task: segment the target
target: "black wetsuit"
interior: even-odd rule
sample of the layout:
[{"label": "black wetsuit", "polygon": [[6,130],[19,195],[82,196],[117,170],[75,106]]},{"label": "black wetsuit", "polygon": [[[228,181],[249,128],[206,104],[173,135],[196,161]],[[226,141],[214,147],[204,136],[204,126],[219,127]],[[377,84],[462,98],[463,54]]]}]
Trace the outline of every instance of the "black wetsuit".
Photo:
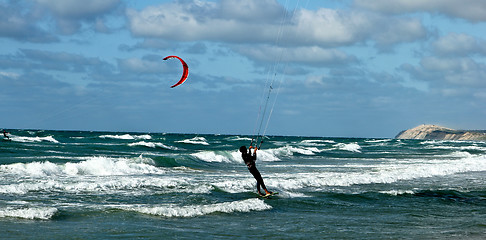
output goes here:
[{"label": "black wetsuit", "polygon": [[250,172],[254,177],[257,181],[257,189],[260,194],[260,185],[265,191],[266,189],[266,188],[262,177],[260,173],[257,169],[255,164],[256,158],[256,154],[255,152],[252,156],[251,153],[251,148],[250,150],[249,148],[247,153],[242,153],[242,157]]}]

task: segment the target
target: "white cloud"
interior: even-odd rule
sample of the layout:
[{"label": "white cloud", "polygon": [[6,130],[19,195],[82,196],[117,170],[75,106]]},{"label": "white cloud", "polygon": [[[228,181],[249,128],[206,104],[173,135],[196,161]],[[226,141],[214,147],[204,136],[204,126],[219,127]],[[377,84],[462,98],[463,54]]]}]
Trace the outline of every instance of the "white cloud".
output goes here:
[{"label": "white cloud", "polygon": [[307,47],[285,48],[263,45],[249,47],[247,46],[239,47],[237,51],[244,55],[260,61],[271,62],[278,62],[276,61],[310,64],[334,64],[351,63],[356,62],[356,58],[336,49],[326,49],[318,47]]},{"label": "white cloud", "polygon": [[221,17],[227,19],[237,19],[246,22],[253,22],[258,23],[263,21],[266,22],[270,21],[279,20],[285,15],[286,11],[277,1],[273,0],[244,0],[246,1],[238,0],[221,0],[219,8],[220,8]]},{"label": "white cloud", "polygon": [[454,33],[449,34],[440,38],[432,44],[435,52],[440,55],[445,55],[466,56],[472,54],[481,54],[486,55],[486,41],[479,39],[477,39],[472,36],[466,34]]},{"label": "white cloud", "polygon": [[307,87],[320,87],[325,86],[324,80],[324,76],[310,75],[312,76],[308,76],[305,80],[305,83]]},{"label": "white cloud", "polygon": [[163,64],[163,62],[160,58],[159,61],[153,61],[145,59],[135,58],[129,58],[125,59],[119,59],[118,62],[119,67],[122,72],[126,72],[147,73],[159,73],[166,72],[168,71],[167,64]]},{"label": "white cloud", "polygon": [[106,12],[112,10],[115,6],[119,4],[119,0],[105,0],[101,1],[97,0],[85,0],[81,1],[77,0],[35,0],[39,3],[47,7],[54,13],[58,16],[65,18],[75,19],[86,18],[92,17]]},{"label": "white cloud", "polygon": [[55,42],[59,40],[50,33],[39,26],[38,23],[42,18],[32,11],[29,4],[24,5],[20,2],[12,1],[12,3],[6,4],[0,1],[0,36],[22,41],[35,42]]},{"label": "white cloud", "polygon": [[323,46],[329,45],[333,46],[352,45],[357,43],[371,40],[382,46],[389,46],[397,43],[414,41],[425,37],[426,31],[422,24],[418,19],[406,18],[386,18],[385,16],[374,14],[368,12],[350,11],[346,11],[330,9],[320,9],[316,11],[305,10],[299,11],[295,17],[296,24],[294,29],[289,31],[289,36],[302,39],[300,41],[294,40],[296,42],[300,42],[300,44],[313,44]]},{"label": "white cloud", "polygon": [[11,79],[17,79],[20,75],[20,74],[12,72],[4,72],[0,71],[0,77],[5,77]]},{"label": "white cloud", "polygon": [[425,0],[381,0],[354,0],[357,6],[377,11],[388,13],[398,13],[421,12],[441,13],[453,17],[462,18],[473,22],[486,21],[486,1],[476,0]]},{"label": "white cloud", "polygon": [[477,90],[477,88],[486,88],[486,68],[486,64],[477,62],[470,58],[450,58],[426,57],[421,60],[420,65],[415,67],[410,65],[402,66],[402,69],[411,74],[412,78],[429,82],[433,84],[432,88],[442,89],[446,89],[446,93],[451,91],[447,89],[467,87],[470,92]]},{"label": "white cloud", "polygon": [[289,27],[285,33],[290,40],[299,44],[312,45],[326,45],[331,46],[352,44],[352,43],[363,40],[368,33],[373,24],[372,20],[363,14],[359,13],[345,13],[337,10],[321,8],[315,11],[307,10],[304,9],[296,12],[294,19],[295,25]]},{"label": "white cloud", "polygon": [[374,38],[379,45],[384,46],[389,46],[397,43],[408,42],[412,42],[418,39],[422,39],[426,37],[427,33],[420,20],[416,19],[403,18],[395,19],[397,18],[386,19],[382,18],[382,19],[376,21],[376,32]]},{"label": "white cloud", "polygon": [[[126,12],[131,32],[137,36],[143,37],[169,39],[183,41],[191,41],[206,40],[230,43],[262,43],[283,46],[311,46],[330,47],[351,45],[370,40],[375,41],[380,45],[388,45],[416,40],[425,36],[425,30],[420,21],[408,18],[397,18],[390,21],[383,16],[367,12],[340,10],[322,8],[315,10],[300,9],[295,11],[295,15],[291,16],[287,13],[289,19],[285,19],[281,13],[284,8],[273,1],[242,1],[231,8],[227,4],[233,1],[205,2],[193,0],[192,2],[174,3],[148,7],[140,11],[129,8]],[[250,9],[259,9],[254,11]]]},{"label": "white cloud", "polygon": [[226,15],[221,12],[221,8],[214,3],[210,2],[193,1],[192,3],[173,3],[162,5],[148,7],[139,12],[133,9],[127,9],[127,14],[130,29],[134,35],[144,37],[154,37],[168,39],[175,39],[185,41],[207,40],[233,42],[244,42],[253,39],[257,36],[264,39],[274,39],[273,36],[277,33],[271,28],[266,28],[267,24],[244,21],[240,19],[248,17],[238,16],[228,19]]},{"label": "white cloud", "polygon": [[83,22],[87,22],[92,25],[94,30],[101,32],[109,32],[106,26],[100,18],[109,12],[113,11],[120,3],[120,0],[105,0],[101,1],[97,0],[85,0],[81,1],[77,0],[36,0],[37,3],[43,8],[48,10],[53,16],[57,26],[61,33],[66,34],[75,34],[81,27]]}]

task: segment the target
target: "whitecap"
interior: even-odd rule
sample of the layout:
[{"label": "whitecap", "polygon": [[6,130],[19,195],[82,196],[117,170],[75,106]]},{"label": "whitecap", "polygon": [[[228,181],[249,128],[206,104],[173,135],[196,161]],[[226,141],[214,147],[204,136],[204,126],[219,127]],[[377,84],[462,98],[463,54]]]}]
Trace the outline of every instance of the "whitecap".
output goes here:
[{"label": "whitecap", "polygon": [[20,195],[38,191],[53,192],[51,191],[77,194],[82,192],[105,193],[111,193],[132,195],[146,195],[148,190],[151,194],[155,193],[178,193],[207,194],[214,190],[213,185],[206,183],[196,183],[192,178],[169,177],[162,175],[158,175],[153,177],[141,176],[99,176],[95,177],[81,176],[74,177],[69,179],[65,178],[59,179],[40,179],[36,181],[28,182],[18,182],[0,185],[0,194],[16,194]]},{"label": "whitecap", "polygon": [[[281,148],[277,149],[272,149],[258,150],[257,153],[257,161],[270,162],[280,161],[279,157],[277,156],[286,155],[290,155],[285,149]],[[242,158],[241,157],[241,153],[237,150],[232,152],[231,153],[231,161],[236,162],[243,162]]]},{"label": "whitecap", "polygon": [[28,143],[37,142],[45,142],[60,143],[56,139],[51,136],[41,137],[26,137],[18,136],[14,136],[10,138],[12,141]]},{"label": "whitecap", "polygon": [[98,176],[115,175],[130,175],[134,174],[163,173],[162,170],[154,166],[155,164],[152,159],[140,157],[132,159],[124,158],[114,158],[99,156],[95,157],[90,157],[86,160],[78,163],[73,163],[69,162],[62,166],[61,167],[66,174],[71,175],[94,175]]},{"label": "whitecap", "polygon": [[78,162],[70,162],[63,164],[57,164],[47,161],[41,162],[21,163],[17,163],[5,165],[0,165],[0,172],[13,175],[22,176],[39,177],[57,175],[94,175],[98,176],[115,175],[143,174],[152,173],[162,173],[164,171],[154,166],[155,164],[152,159],[140,157],[131,159],[127,158],[113,158],[101,156],[96,156],[94,157],[86,157],[84,161]]},{"label": "whitecap", "polygon": [[231,141],[251,141],[252,139],[248,137],[232,136],[230,137],[225,138],[226,140]]},{"label": "whitecap", "polygon": [[386,191],[379,191],[379,193],[395,196],[407,194],[415,194],[415,192],[411,190],[390,190]]},{"label": "whitecap", "polygon": [[468,158],[474,156],[468,152],[456,151],[452,153],[448,156],[454,157],[463,158]]},{"label": "whitecap", "polygon": [[194,138],[182,140],[180,141],[176,141],[177,143],[181,143],[198,145],[210,145],[204,137],[194,137]]},{"label": "whitecap", "polygon": [[196,205],[180,206],[172,204],[162,205],[157,206],[149,205],[128,206],[124,206],[118,207],[124,210],[133,211],[145,214],[167,217],[193,217],[206,215],[214,213],[227,213],[240,212],[263,211],[268,210],[273,208],[264,202],[264,201],[256,198],[244,200],[231,202],[218,203],[206,205]]},{"label": "whitecap", "polygon": [[117,139],[124,140],[149,140],[153,138],[151,136],[147,134],[143,135],[136,135],[124,134],[122,135],[102,135],[98,137],[103,138]]},{"label": "whitecap", "polygon": [[223,151],[213,152],[215,151],[203,151],[191,154],[191,156],[198,158],[200,160],[207,162],[239,162],[238,158],[238,154],[231,154],[227,152]]},{"label": "whitecap", "polygon": [[310,146],[324,146],[328,144],[333,144],[336,142],[332,140],[313,139],[308,139],[310,140],[302,140],[299,144],[299,145]]},{"label": "whitecap", "polygon": [[394,165],[384,165],[368,166],[370,169],[357,172],[334,172],[283,174],[277,174],[269,176],[265,175],[265,185],[287,190],[304,189],[311,187],[320,188],[332,186],[349,186],[359,184],[374,184],[393,183],[398,181],[419,179],[440,176],[444,176],[466,172],[477,171],[486,171],[486,156],[474,156],[457,159],[433,160],[435,161],[428,160],[423,162],[409,163],[398,163]]},{"label": "whitecap", "polygon": [[343,143],[339,143],[334,146],[337,148],[337,149],[347,151],[361,153],[361,150],[360,152],[361,147],[356,143],[349,143],[347,144]]},{"label": "whitecap", "polygon": [[35,219],[48,220],[52,218],[58,211],[58,209],[57,208],[49,207],[40,207],[20,208],[16,208],[8,207],[6,208],[0,208],[0,218],[10,217],[28,219]]},{"label": "whitecap", "polygon": [[139,141],[141,142],[137,142],[128,144],[128,146],[142,146],[152,148],[161,148],[171,150],[178,150],[178,148],[172,146],[168,146],[164,144],[155,142],[151,142]]},{"label": "whitecap", "polygon": [[370,143],[383,143],[392,141],[392,139],[367,139],[369,140],[365,140],[365,142]]}]

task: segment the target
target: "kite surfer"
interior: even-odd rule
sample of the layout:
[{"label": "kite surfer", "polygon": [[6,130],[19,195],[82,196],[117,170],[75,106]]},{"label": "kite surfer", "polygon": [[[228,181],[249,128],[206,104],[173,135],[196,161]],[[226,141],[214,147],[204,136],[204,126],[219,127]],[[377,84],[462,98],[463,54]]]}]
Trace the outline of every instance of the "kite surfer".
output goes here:
[{"label": "kite surfer", "polygon": [[4,139],[6,140],[10,140],[10,137],[6,134],[8,134],[4,129],[3,131]]},{"label": "kite surfer", "polygon": [[[247,150],[246,146],[241,146],[240,149],[239,149],[242,155],[241,155],[251,174],[253,175],[257,182],[257,189],[258,193],[262,196],[268,196],[272,194],[273,193],[267,190],[262,177],[255,164],[256,158],[256,153],[257,149],[256,146],[253,155],[251,153],[252,146]],[[260,186],[262,187],[266,194],[262,194],[260,190]]]}]

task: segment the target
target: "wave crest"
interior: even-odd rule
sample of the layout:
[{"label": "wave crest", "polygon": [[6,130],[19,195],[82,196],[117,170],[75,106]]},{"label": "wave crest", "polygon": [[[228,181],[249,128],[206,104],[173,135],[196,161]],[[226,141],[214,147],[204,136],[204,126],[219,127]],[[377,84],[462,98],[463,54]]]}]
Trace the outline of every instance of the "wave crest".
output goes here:
[{"label": "wave crest", "polygon": [[164,171],[154,166],[155,164],[152,159],[148,159],[141,157],[131,159],[127,158],[114,158],[99,156],[94,157],[87,157],[86,160],[79,162],[68,162],[64,164],[56,164],[48,161],[42,162],[20,163],[5,165],[0,165],[0,173],[34,177],[40,177],[56,175],[93,175],[97,176],[116,175],[144,174],[153,173],[162,173]]},{"label": "wave crest", "polygon": [[8,208],[0,209],[0,218],[10,217],[17,218],[30,219],[35,220],[33,219],[47,220],[52,219],[53,216],[58,212],[58,208],[48,207],[42,207],[22,208],[18,208],[6,207]]},{"label": "wave crest", "polygon": [[125,206],[119,207],[124,210],[133,211],[145,214],[168,217],[193,217],[206,215],[219,212],[220,213],[246,212],[257,211],[262,211],[271,209],[273,208],[262,200],[258,199],[250,199],[239,201],[220,203],[213,204],[207,205],[200,205],[178,206],[173,204],[160,206]]}]

